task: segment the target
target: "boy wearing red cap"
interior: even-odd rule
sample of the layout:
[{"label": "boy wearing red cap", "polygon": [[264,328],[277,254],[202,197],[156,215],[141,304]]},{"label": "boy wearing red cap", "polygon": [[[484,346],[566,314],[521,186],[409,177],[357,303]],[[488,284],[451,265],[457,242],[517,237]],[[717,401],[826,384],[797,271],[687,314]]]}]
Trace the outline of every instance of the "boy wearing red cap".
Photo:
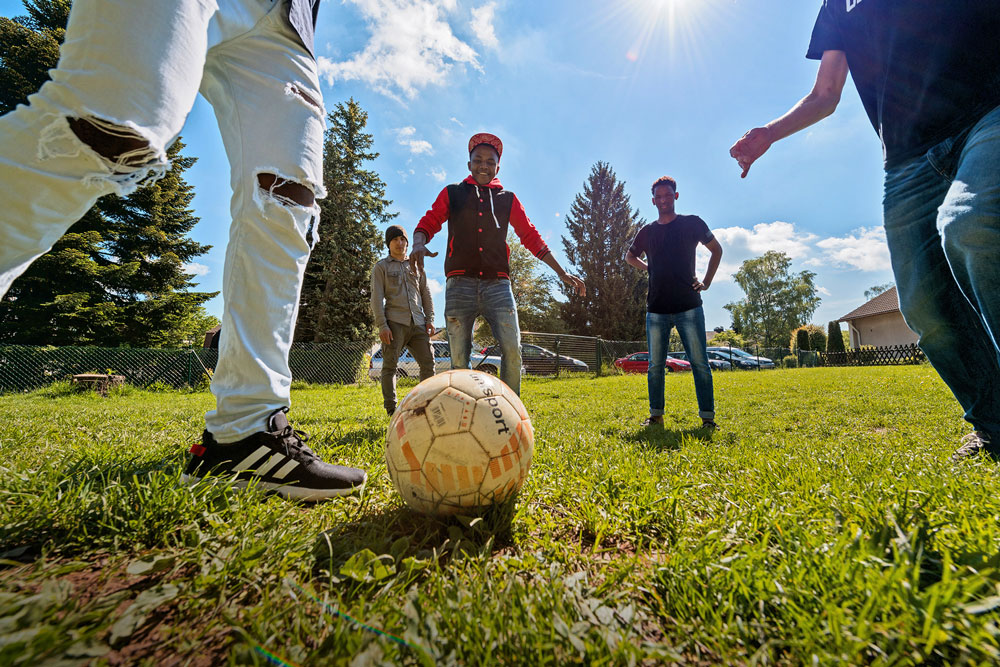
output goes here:
[{"label": "boy wearing red cap", "polygon": [[476,316],[483,315],[501,348],[501,379],[519,395],[521,365],[520,332],[516,307],[509,279],[509,250],[506,243],[508,227],[512,227],[526,249],[552,268],[563,281],[579,294],[585,295],[586,289],[582,280],[564,271],[526,215],[524,207],[513,192],[505,190],[496,176],[503,147],[501,140],[493,134],[478,133],[469,140],[469,176],[460,183],[446,186],[418,224],[414,234],[410,260],[415,269],[422,272],[424,256],[436,257],[438,253],[427,250],[426,245],[448,222],[447,254],[445,259],[446,291],[445,315],[453,368],[469,368],[473,327]]}]

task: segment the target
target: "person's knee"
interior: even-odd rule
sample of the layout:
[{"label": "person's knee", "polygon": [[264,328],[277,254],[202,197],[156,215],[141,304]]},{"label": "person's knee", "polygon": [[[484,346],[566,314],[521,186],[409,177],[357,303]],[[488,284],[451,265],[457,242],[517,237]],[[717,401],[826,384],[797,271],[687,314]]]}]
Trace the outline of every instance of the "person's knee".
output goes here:
[{"label": "person's knee", "polygon": [[314,191],[308,186],[289,179],[284,178],[272,173],[259,173],[257,177],[258,186],[263,191],[281,203],[309,208],[314,207],[316,199]]},{"label": "person's knee", "polygon": [[67,123],[75,136],[99,155],[117,167],[135,168],[144,166],[157,159],[157,152],[151,147],[149,142],[136,131],[130,128],[94,118],[68,118]]}]

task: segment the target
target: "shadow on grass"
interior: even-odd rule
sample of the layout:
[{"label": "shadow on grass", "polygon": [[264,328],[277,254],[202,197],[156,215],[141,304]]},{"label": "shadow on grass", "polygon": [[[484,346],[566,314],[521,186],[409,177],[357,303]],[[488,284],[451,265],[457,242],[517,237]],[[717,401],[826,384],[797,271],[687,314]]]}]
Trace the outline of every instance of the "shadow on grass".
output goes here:
[{"label": "shadow on grass", "polygon": [[422,514],[403,506],[388,508],[374,508],[350,522],[335,527],[318,535],[314,547],[315,569],[335,576],[362,551],[369,550],[379,558],[401,564],[409,558],[444,565],[454,558],[469,557],[489,557],[513,544],[511,525],[515,511],[516,499],[511,499],[471,516],[437,516]]},{"label": "shadow on grass", "polygon": [[630,431],[625,431],[618,429],[604,429],[603,434],[610,437],[615,437],[627,442],[644,446],[660,451],[675,451],[680,449],[684,439],[693,439],[708,442],[713,441],[714,431],[702,427],[683,429],[673,429],[661,427],[641,427]]}]

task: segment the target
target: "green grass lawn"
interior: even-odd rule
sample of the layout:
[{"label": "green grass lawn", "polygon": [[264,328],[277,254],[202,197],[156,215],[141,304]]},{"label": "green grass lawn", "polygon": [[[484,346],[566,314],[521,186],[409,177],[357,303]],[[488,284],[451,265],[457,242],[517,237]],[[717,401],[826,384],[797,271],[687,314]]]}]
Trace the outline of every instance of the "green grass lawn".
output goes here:
[{"label": "green grass lawn", "polygon": [[292,422],[312,435],[310,444],[326,460],[366,467],[371,482],[364,496],[309,507],[212,482],[189,488],[178,483],[188,446],[199,437],[210,394],[125,392],[107,397],[69,394],[63,387],[0,401],[0,665],[73,664],[410,664],[517,665],[687,663],[833,664],[990,663],[1000,659],[1000,484],[997,465],[979,459],[955,467],[947,458],[968,429],[950,393],[930,367],[813,369],[715,374],[719,433],[700,432],[691,375],[668,374],[666,429],[653,433],[638,426],[647,413],[644,376],[525,381],[523,396],[537,433],[533,470],[514,507],[476,519],[435,520],[407,511],[389,481],[382,454],[386,420],[377,386],[299,389],[293,392]]}]

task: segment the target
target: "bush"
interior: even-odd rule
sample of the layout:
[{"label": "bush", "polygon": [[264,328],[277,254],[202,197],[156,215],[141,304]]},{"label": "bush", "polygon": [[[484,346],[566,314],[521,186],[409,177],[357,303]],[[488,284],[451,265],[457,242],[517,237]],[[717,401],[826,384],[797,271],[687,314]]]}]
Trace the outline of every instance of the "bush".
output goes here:
[{"label": "bush", "polygon": [[784,368],[798,368],[798,361],[796,355],[786,355],[781,361],[781,366]]},{"label": "bush", "polygon": [[839,322],[829,321],[828,327],[826,351],[829,353],[846,352],[841,328]]},{"label": "bush", "polygon": [[809,324],[806,327],[809,332],[810,350],[817,351],[821,351],[825,350],[827,343],[827,335],[820,326]]},{"label": "bush", "polygon": [[794,331],[794,339],[792,348],[801,351],[810,350],[811,348],[810,344],[809,333],[806,327],[800,327]]}]

